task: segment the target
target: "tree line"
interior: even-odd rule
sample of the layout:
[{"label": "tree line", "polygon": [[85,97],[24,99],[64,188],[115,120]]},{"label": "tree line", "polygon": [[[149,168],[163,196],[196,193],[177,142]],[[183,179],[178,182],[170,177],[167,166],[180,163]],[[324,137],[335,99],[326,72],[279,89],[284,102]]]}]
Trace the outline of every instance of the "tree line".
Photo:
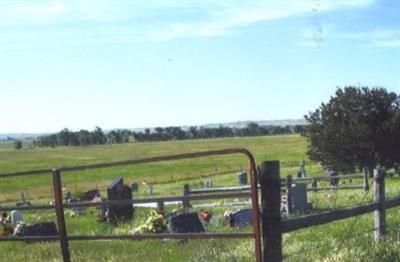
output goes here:
[{"label": "tree line", "polygon": [[132,142],[153,142],[158,141],[181,140],[198,139],[213,138],[232,137],[255,136],[286,134],[298,133],[302,134],[305,130],[304,125],[269,126],[263,126],[253,122],[242,128],[220,126],[212,128],[192,126],[186,129],[179,127],[157,127],[153,129],[148,128],[143,131],[136,132],[126,129],[113,130],[106,133],[100,127],[96,127],[93,131],[84,130],[72,131],[66,128],[57,133],[38,137],[33,143],[35,146],[44,147],[67,146],[78,146],[110,144],[116,144]]}]

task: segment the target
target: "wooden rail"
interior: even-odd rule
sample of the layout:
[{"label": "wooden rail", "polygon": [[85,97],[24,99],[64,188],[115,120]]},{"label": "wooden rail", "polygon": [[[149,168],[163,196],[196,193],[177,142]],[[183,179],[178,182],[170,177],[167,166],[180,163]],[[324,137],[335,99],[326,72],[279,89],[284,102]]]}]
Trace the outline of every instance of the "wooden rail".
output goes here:
[{"label": "wooden rail", "polygon": [[[318,214],[306,215],[283,220],[278,223],[279,219],[266,219],[263,215],[263,226],[270,227],[273,223],[276,230],[271,230],[270,241],[281,241],[282,234],[297,230],[324,224],[331,222],[365,214],[373,212],[374,214],[374,231],[375,241],[379,242],[385,238],[386,234],[386,209],[400,206],[400,199],[385,200],[385,173],[384,169],[374,169],[374,202],[369,204],[353,207],[336,209],[332,211],[324,212]],[[278,253],[273,255],[275,258],[267,261],[282,261],[282,250],[279,244],[275,244],[274,247],[266,245],[264,245],[264,248],[272,249],[268,251],[264,250],[264,254],[274,252]],[[265,207],[263,206],[262,210],[274,209],[280,204],[280,196],[274,195],[272,200],[262,203],[267,203]],[[261,176],[259,181],[262,181]]]}]

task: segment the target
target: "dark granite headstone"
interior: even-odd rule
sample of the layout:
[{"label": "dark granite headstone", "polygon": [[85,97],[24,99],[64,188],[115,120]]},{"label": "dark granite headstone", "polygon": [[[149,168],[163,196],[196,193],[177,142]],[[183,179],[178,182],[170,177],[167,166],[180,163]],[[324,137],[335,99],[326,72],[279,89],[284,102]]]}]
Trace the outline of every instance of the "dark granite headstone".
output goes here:
[{"label": "dark granite headstone", "polygon": [[[31,225],[27,225],[22,228],[20,233],[19,236],[57,236],[58,232],[56,226],[54,222],[42,222],[44,223],[39,223]],[[28,243],[34,241],[25,241]]]},{"label": "dark granite headstone", "polygon": [[[123,178],[117,178],[111,183],[107,189],[108,197],[108,201],[132,199],[132,192],[129,186],[123,184]],[[108,206],[108,218],[111,220],[115,219],[116,220],[128,220],[133,218],[134,210],[132,204],[115,204]]]},{"label": "dark granite headstone", "polygon": [[248,183],[247,177],[247,173],[244,171],[241,172],[237,174],[238,178],[238,181],[239,185],[247,185]]},{"label": "dark granite headstone", "polygon": [[186,214],[176,215],[169,218],[168,223],[170,232],[177,233],[192,233],[205,232],[204,228],[197,214],[198,213],[188,213]]},{"label": "dark granite headstone", "polygon": [[92,189],[94,190],[85,191],[84,194],[84,200],[87,201],[92,201],[96,196],[100,196],[100,191],[97,189]]},{"label": "dark granite headstone", "polygon": [[292,211],[296,212],[297,211],[303,211],[310,208],[310,204],[308,203],[307,196],[307,185],[302,183],[299,183],[292,187]]},{"label": "dark granite headstone", "polygon": [[231,219],[231,225],[237,227],[241,227],[249,225],[252,225],[253,214],[253,210],[251,209],[242,209],[244,210],[240,210],[232,214]]}]

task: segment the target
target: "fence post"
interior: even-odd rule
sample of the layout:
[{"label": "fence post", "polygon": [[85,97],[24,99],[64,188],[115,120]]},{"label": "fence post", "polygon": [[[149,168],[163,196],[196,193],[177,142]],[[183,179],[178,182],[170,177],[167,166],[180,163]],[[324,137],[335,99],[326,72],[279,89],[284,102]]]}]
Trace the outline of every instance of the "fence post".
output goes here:
[{"label": "fence post", "polygon": [[63,259],[64,262],[70,262],[70,257],[69,248],[66,230],[64,214],[62,195],[62,188],[61,181],[60,172],[57,168],[52,170],[53,178],[53,183],[55,203],[55,208],[57,219],[59,235],[60,242]]},{"label": "fence post", "polygon": [[287,201],[287,211],[290,215],[291,214],[293,209],[292,208],[292,188],[293,180],[291,175],[288,175],[286,179],[286,183]]},{"label": "fence post", "polygon": [[190,189],[189,184],[185,184],[184,186],[184,190],[183,195],[185,197],[183,201],[184,212],[187,213],[190,205],[190,203],[187,197],[188,197],[190,193]]},{"label": "fence post", "polygon": [[263,260],[264,262],[271,261],[282,261],[282,234],[281,215],[280,210],[281,202],[280,187],[281,183],[280,176],[280,165],[279,161],[266,161],[261,164],[259,176],[261,191],[261,202],[262,224]]},{"label": "fence post", "polygon": [[376,242],[380,241],[385,238],[386,232],[386,219],[385,196],[385,179],[384,181],[385,173],[385,169],[374,169],[374,201],[378,203],[378,209],[374,211],[374,221],[375,231],[374,237]]},{"label": "fence post", "polygon": [[312,183],[312,190],[313,188],[315,193],[317,190],[318,184],[317,179],[313,178]]},{"label": "fence post", "polygon": [[363,169],[364,181],[364,189],[365,191],[369,191],[369,190],[370,186],[369,188],[368,175],[368,169],[366,168]]}]

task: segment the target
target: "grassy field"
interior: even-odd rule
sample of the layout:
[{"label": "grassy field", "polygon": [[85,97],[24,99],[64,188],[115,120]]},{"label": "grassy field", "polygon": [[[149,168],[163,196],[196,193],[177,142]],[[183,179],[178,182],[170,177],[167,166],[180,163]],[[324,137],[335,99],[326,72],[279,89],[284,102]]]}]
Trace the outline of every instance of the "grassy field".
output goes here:
[{"label": "grassy field", "polygon": [[[305,153],[307,145],[305,138],[294,135],[285,136],[215,139],[187,141],[81,147],[28,149],[19,151],[11,149],[0,149],[0,173],[33,169],[46,168],[132,159],[171,154],[236,147],[248,148],[255,156],[257,163],[266,160],[281,160],[281,175],[296,174],[301,158],[306,159],[306,169],[309,175],[318,175],[322,172],[319,164],[308,161]],[[370,214],[286,234],[283,238],[285,261],[400,261],[400,217],[400,210],[396,208],[388,211],[389,236],[388,240],[378,245],[373,242],[373,220]],[[226,157],[206,158],[197,160],[165,162],[155,164],[103,169],[63,174],[62,178],[67,189],[73,192],[86,190],[97,187],[104,192],[106,186],[115,176],[123,176],[127,184],[133,181],[155,183],[156,196],[181,195],[183,184],[188,183],[193,187],[200,187],[205,180],[212,179],[215,186],[237,185],[236,172],[246,167],[244,157],[231,155]],[[72,261],[254,261],[252,240],[213,240],[157,241],[120,241],[70,242]],[[137,208],[135,218],[132,223],[122,224],[115,228],[104,222],[97,222],[98,211],[93,208],[86,210],[85,215],[76,215],[66,211],[67,229],[70,234],[124,234],[145,221],[148,208]],[[4,179],[0,180],[0,204],[4,205],[13,204],[19,197],[20,191],[26,191],[31,201],[35,203],[50,201],[50,176]],[[30,244],[17,243],[0,243],[0,261],[60,261],[59,243]],[[313,205],[313,212],[348,206],[353,206],[372,201],[372,192],[365,192],[361,190],[309,193],[309,198]],[[215,215],[206,231],[250,230],[250,228],[236,229],[221,227],[222,214],[227,208],[222,200],[209,210]],[[41,211],[39,212],[24,212],[24,219],[29,223],[54,220],[54,213]],[[398,197],[400,181],[397,177],[387,179],[387,196]],[[146,196],[142,187],[134,196],[139,197]]]},{"label": "grassy field", "polygon": [[[86,164],[142,158],[156,156],[237,147],[243,147],[249,149],[254,155],[258,163],[264,160],[279,159],[281,162],[283,175],[297,172],[298,164],[301,159],[305,157],[306,141],[297,135],[285,136],[199,140],[151,143],[138,143],[113,145],[78,147],[39,148],[23,150],[4,149],[0,151],[0,173]],[[114,177],[121,176],[128,182],[135,181],[140,183],[144,181],[156,184],[209,176],[230,171],[235,172],[247,167],[246,159],[238,154],[221,157],[212,157],[190,160],[162,162],[151,164],[92,170],[65,174],[62,178],[65,185],[75,190],[80,189],[84,190],[95,187],[104,188]],[[25,191],[34,198],[51,194],[51,176],[47,175],[40,176],[3,179],[0,185],[0,201],[11,200],[19,197],[20,191]],[[318,171],[319,166],[309,164],[307,168]]]}]

